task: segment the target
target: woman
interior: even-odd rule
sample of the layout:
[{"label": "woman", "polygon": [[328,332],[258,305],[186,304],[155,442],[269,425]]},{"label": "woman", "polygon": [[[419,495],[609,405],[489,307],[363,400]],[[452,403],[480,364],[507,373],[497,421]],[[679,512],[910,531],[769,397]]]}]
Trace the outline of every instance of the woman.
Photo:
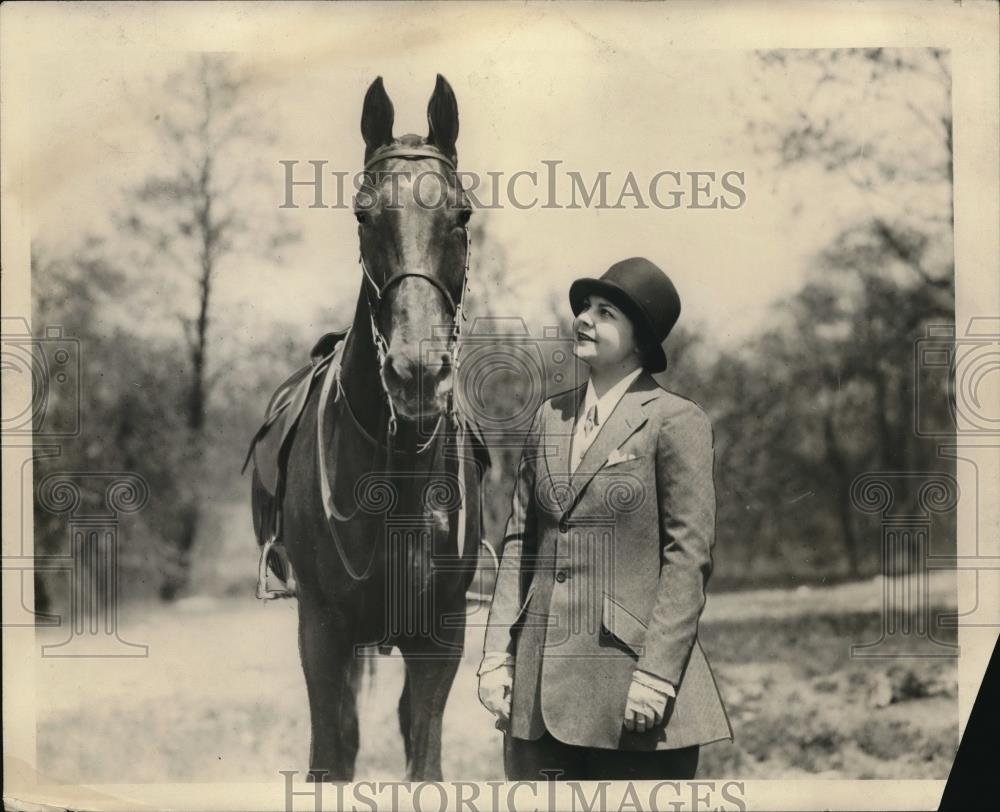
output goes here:
[{"label": "woman", "polygon": [[589,366],[588,384],[544,401],[535,417],[520,460],[479,672],[479,697],[505,732],[505,771],[509,780],[691,779],[695,774],[700,744],[732,737],[731,727],[696,632],[712,563],[715,521],[713,432],[708,418],[695,403],[663,390],[650,374],[667,368],[662,344],[680,315],[680,299],[668,276],[647,259],[631,258],[613,265],[600,279],[577,279],[570,288],[576,356]]}]

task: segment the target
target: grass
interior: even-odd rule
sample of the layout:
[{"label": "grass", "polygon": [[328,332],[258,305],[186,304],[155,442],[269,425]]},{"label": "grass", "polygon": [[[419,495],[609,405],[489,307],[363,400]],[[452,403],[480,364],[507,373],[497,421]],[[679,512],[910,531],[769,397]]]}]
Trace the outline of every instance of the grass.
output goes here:
[{"label": "grass", "polygon": [[[103,783],[273,781],[281,770],[307,768],[309,732],[308,711],[296,646],[294,602],[264,605],[248,597],[235,599],[193,598],[171,607],[133,607],[122,622],[122,637],[150,645],[149,658],[131,660],[66,660],[42,658],[37,661],[38,770],[56,783]],[[860,659],[850,657],[850,645],[878,640],[881,628],[879,581],[812,589],[766,590],[710,596],[700,634],[728,708],[737,740],[705,746],[698,777],[946,778],[957,748],[956,660],[915,657]],[[445,715],[444,769],[447,779],[502,779],[500,736],[476,698],[475,670],[481,648],[481,630],[470,628],[466,653]],[[360,701],[362,740],[356,778],[400,778],[403,774],[403,750],[396,723],[396,704],[402,685],[402,662],[396,657],[384,657]],[[936,578],[931,593],[934,606],[954,610],[954,579]],[[927,642],[910,640],[896,646],[897,654],[931,653]],[[41,643],[58,639],[58,632],[42,630]]]}]

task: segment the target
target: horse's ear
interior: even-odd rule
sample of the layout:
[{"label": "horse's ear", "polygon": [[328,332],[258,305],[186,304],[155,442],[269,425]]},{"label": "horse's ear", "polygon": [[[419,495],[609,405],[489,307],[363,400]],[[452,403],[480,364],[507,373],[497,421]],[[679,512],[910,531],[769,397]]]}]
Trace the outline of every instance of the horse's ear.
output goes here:
[{"label": "horse's ear", "polygon": [[428,114],[429,133],[426,141],[435,146],[447,155],[455,157],[455,145],[459,130],[459,123],[457,102],[453,90],[445,78],[438,73],[434,91],[428,106]]},{"label": "horse's ear", "polygon": [[366,146],[365,159],[368,160],[373,152],[380,147],[393,141],[392,129],[394,120],[394,108],[384,88],[382,77],[378,76],[372,83],[365,96],[361,121],[361,130]]}]

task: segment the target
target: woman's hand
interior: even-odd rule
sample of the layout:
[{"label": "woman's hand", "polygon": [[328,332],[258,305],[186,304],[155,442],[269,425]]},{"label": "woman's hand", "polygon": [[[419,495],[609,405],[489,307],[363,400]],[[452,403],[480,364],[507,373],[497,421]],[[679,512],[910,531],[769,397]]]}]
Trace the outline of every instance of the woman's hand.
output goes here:
[{"label": "woman's hand", "polygon": [[629,689],[624,718],[624,725],[627,731],[632,732],[643,733],[662,722],[669,696],[647,686],[633,678]]},{"label": "woman's hand", "polygon": [[479,681],[479,698],[484,707],[497,717],[499,722],[506,726],[509,722],[511,709],[511,696],[513,680],[513,668],[509,665],[502,665],[481,675]]}]

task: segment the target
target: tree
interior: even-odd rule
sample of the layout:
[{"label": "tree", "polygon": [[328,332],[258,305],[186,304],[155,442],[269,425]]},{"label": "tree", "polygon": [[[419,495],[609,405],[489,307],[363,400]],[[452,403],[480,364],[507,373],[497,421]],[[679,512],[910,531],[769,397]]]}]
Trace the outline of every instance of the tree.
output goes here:
[{"label": "tree", "polygon": [[[850,49],[829,51],[766,52],[760,55],[763,98],[772,104],[772,115],[749,127],[761,148],[774,155],[776,170],[786,174],[810,165],[824,170],[833,189],[838,178],[862,195],[866,214],[842,228],[819,252],[805,287],[781,306],[786,324],[766,339],[773,374],[775,362],[794,372],[789,381],[807,393],[792,418],[806,441],[790,459],[793,469],[827,490],[843,543],[849,573],[858,576],[865,565],[849,491],[854,477],[866,470],[936,470],[943,465],[913,432],[914,344],[929,324],[954,321],[952,234],[952,145],[948,53],[937,49]],[[916,494],[902,494],[904,504]],[[946,402],[931,406],[946,411]]]},{"label": "tree", "polygon": [[[201,480],[209,399],[224,367],[212,358],[213,293],[220,274],[242,257],[276,258],[281,248],[295,236],[274,226],[274,221],[254,216],[246,202],[248,188],[263,179],[247,169],[251,163],[242,158],[268,139],[255,123],[261,119],[249,98],[250,81],[240,76],[234,64],[225,57],[204,55],[169,77],[164,86],[164,108],[155,118],[164,149],[164,170],[147,178],[134,192],[131,209],[121,224],[132,238],[145,275],[158,274],[176,285],[176,308],[171,315],[181,328],[186,350],[185,389],[181,408],[188,433],[184,444],[186,480],[192,484]],[[166,579],[160,592],[164,600],[174,599],[185,586],[201,514],[200,488],[190,487],[177,507],[180,526],[174,544],[178,564],[175,577]]]}]

